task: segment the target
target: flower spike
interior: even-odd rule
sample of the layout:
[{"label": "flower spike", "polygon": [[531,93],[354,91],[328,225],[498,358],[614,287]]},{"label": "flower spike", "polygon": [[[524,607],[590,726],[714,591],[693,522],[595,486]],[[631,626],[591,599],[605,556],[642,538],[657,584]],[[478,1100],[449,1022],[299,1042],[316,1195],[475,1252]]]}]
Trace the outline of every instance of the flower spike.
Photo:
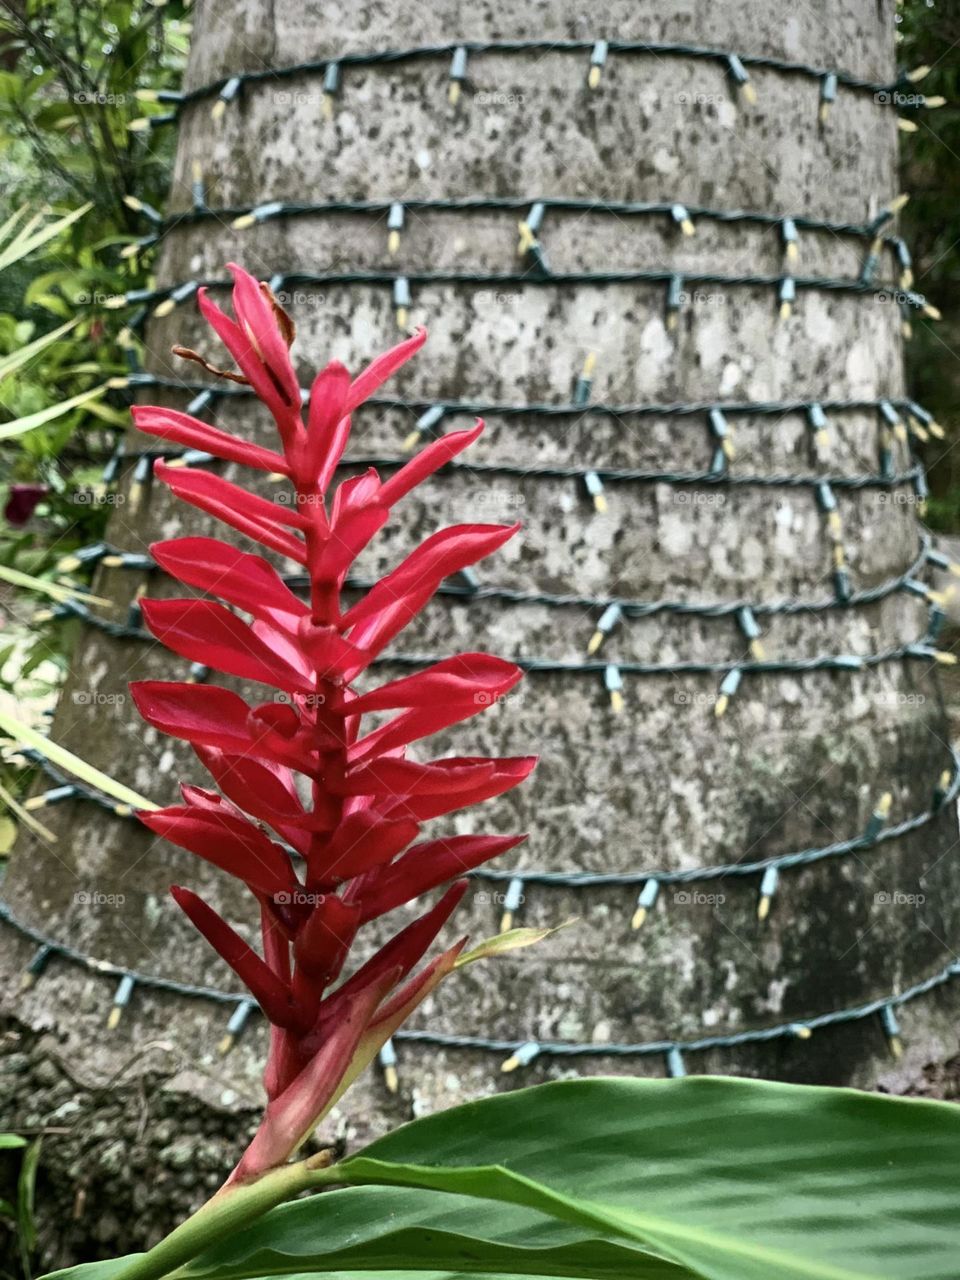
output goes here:
[{"label": "flower spike", "polygon": [[[157,465],[156,474],[174,494],[265,548],[265,557],[212,537],[183,536],[151,547],[158,565],[186,586],[219,598],[145,599],[144,623],[173,652],[221,672],[281,692],[256,706],[216,685],[141,680],[130,687],[141,716],[156,729],[189,742],[219,789],[183,786],[183,804],[139,815],[147,827],[245,883],[260,908],[262,956],[192,890],[177,886],[172,895],[193,924],[243,981],[272,1026],[264,1082],[269,1101],[262,1123],[227,1185],[249,1181],[287,1160],[401,1023],[456,966],[464,941],[420,965],[468,888],[464,875],[521,842],[515,835],[421,835],[422,823],[497,796],[524,781],[536,762],[533,757],[408,759],[408,745],[473,716],[502,698],[522,676],[517,666],[481,651],[450,656],[423,671],[357,692],[352,684],[433,597],[444,578],[495,552],[517,531],[517,526],[467,524],[438,530],[348,608],[340,593],[353,562],[386,523],[392,506],[478,438],[484,424],[439,438],[383,481],[374,470],[333,485],[349,437],[352,413],[424,345],[423,329],[375,360],[355,378],[335,360],[314,378],[306,424],[291,349],[294,327],[266,287],[234,264],[233,319],[198,291],[199,306],[240,370],[218,370],[196,353],[179,350],[216,374],[247,383],[275,417],[280,447],[276,452],[167,408],[137,405],[132,414],[140,430],[242,467],[284,475],[293,485],[292,502],[272,501],[212,472]],[[349,964],[353,944],[367,923],[445,885],[445,893],[359,967]],[[310,584],[307,600],[295,595],[283,582],[283,561],[303,566]]]}]

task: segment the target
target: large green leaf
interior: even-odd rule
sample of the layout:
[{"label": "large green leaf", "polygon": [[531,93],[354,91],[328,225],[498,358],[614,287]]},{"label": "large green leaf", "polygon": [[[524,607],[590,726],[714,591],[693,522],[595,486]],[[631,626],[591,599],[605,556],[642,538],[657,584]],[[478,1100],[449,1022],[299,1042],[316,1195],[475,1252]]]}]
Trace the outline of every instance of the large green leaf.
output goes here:
[{"label": "large green leaf", "polygon": [[[493,1275],[497,1277],[589,1277],[593,1280],[694,1280],[694,1273],[653,1257],[627,1242],[610,1241],[518,1207],[419,1190],[378,1187],[360,1187],[339,1190],[283,1206],[211,1250],[182,1271],[183,1280],[223,1280],[315,1274],[369,1277],[369,1272],[414,1275],[421,1280],[428,1275]],[[63,1280],[113,1280],[123,1272],[124,1260],[81,1267],[57,1274]]]},{"label": "large green leaf", "polygon": [[[472,1274],[614,1277],[726,1280],[958,1280],[960,1252],[960,1109],[948,1104],[753,1081],[696,1077],[680,1080],[574,1080],[506,1094],[415,1121],[318,1177],[356,1186],[277,1209],[195,1258],[182,1274],[192,1280],[223,1280],[336,1271],[343,1274],[438,1271]],[[73,1280],[105,1280],[123,1273],[113,1264],[67,1272]]]},{"label": "large green leaf", "polygon": [[960,1182],[955,1171],[960,1144],[960,1108],[857,1092],[697,1076],[679,1081],[615,1080],[570,1081],[495,1098],[421,1120],[373,1144],[340,1171],[351,1181],[429,1186],[472,1195],[495,1196],[647,1242],[712,1280],[953,1280],[960,1272]]},{"label": "large green leaf", "polygon": [[955,1170],[960,1141],[960,1108],[856,1092],[697,1076],[679,1081],[615,1080],[569,1081],[492,1099],[418,1121],[377,1142],[340,1170],[349,1181],[425,1186],[519,1203],[645,1242],[713,1280],[953,1280],[960,1272],[960,1183]]}]

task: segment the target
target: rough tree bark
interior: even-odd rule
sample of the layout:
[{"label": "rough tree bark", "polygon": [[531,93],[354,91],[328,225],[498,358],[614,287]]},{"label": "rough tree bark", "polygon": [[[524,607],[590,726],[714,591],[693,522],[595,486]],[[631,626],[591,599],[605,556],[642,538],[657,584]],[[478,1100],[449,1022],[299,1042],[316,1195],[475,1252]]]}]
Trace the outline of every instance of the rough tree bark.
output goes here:
[{"label": "rough tree bark", "polygon": [[[585,87],[589,54],[553,50],[473,56],[459,105],[447,103],[447,57],[348,69],[329,121],[317,75],[247,87],[216,124],[205,101],[183,111],[170,210],[189,209],[192,165],[201,162],[211,205],[492,195],[567,195],[602,201],[676,201],[862,223],[897,192],[895,116],[869,95],[842,90],[826,127],[818,125],[816,81],[756,70],[757,105],[739,103],[722,64],[682,57],[612,56],[596,92]],[[513,867],[625,872],[732,863],[830,843],[862,832],[882,792],[893,792],[892,821],[924,811],[948,755],[941,703],[929,664],[910,660],[861,671],[746,676],[724,719],[713,716],[717,676],[625,676],[624,713],[613,715],[600,675],[532,673],[520,696],[449,737],[444,747],[543,754],[534,782],[490,808],[489,824],[533,832]],[[642,930],[630,929],[637,890],[527,887],[523,922],[580,921],[535,951],[472,972],[424,1009],[415,1025],[482,1036],[594,1042],[598,1055],[571,1064],[584,1072],[663,1072],[663,1059],[603,1056],[605,1042],[674,1039],[787,1022],[896,992],[948,962],[956,934],[956,819],[947,809],[912,837],[784,873],[767,922],[757,922],[758,876],[667,888]],[[428,349],[397,387],[407,398],[566,403],[587,353],[597,353],[591,399],[608,403],[897,397],[904,389],[898,310],[864,295],[803,291],[792,317],[780,321],[773,287],[713,286],[690,292],[676,331],[666,327],[662,284],[473,284],[415,286],[409,321],[430,326]],[[21,1094],[15,1120],[69,1129],[47,1143],[41,1200],[77,1208],[46,1228],[50,1259],[145,1243],[215,1185],[255,1114],[264,1029],[252,1025],[228,1057],[216,1054],[226,1012],[207,1003],[137,990],[116,1031],[104,1033],[111,984],[56,961],[17,1005],[7,1069]],[[483,581],[543,592],[681,600],[819,600],[832,591],[832,543],[810,488],[681,488],[664,482],[609,485],[602,515],[571,479],[461,473],[439,477],[425,501],[411,503],[364,567],[377,574],[418,536],[449,520],[523,518],[525,534],[482,570]],[[894,76],[892,2],[609,4],[587,18],[575,3],[344,4],[209,0],[199,7],[187,87],[248,70],[361,50],[457,40],[578,37],[684,41],[833,67],[885,82]],[[187,857],[94,808],[72,803],[44,813],[61,837],[54,851],[23,839],[4,888],[19,915],[97,956],[179,978],[236,986],[166,899],[171,880],[205,881],[216,904],[244,918],[234,889]],[[159,282],[220,275],[231,258],[266,278],[282,271],[515,272],[515,213],[476,211],[410,213],[396,256],[388,256],[385,218],[356,213],[269,221],[240,232],[218,220],[176,230],[162,246]],[[200,780],[197,763],[141,725],[124,691],[130,677],[177,675],[182,665],[158,647],[84,633],[53,729],[55,739],[160,802],[180,775]],[[692,239],[663,219],[592,213],[551,213],[542,233],[553,271],[652,268],[777,276],[784,263],[777,229],[701,220]],[[687,1056],[687,1069],[896,1088],[957,1047],[943,992],[902,1011],[908,1054],[894,1071],[878,1021],[856,1022],[812,1037]],[[704,416],[557,419],[491,414],[476,461],[703,471],[713,450]],[[400,1093],[391,1098],[376,1073],[357,1087],[328,1128],[355,1141],[422,1110],[568,1072],[571,1063],[543,1057],[510,1078],[498,1071],[504,1054],[400,1046]],[[598,611],[440,597],[406,647],[440,653],[466,644],[509,655],[578,660]],[[873,409],[834,414],[829,455],[817,457],[803,413],[736,417],[736,471],[755,474],[876,472],[880,425]],[[397,336],[389,286],[285,287],[304,378],[332,354],[355,368]],[[867,606],[775,617],[764,630],[769,657],[878,652],[923,634],[926,603],[902,592]],[[915,507],[868,488],[839,495],[853,587],[864,590],[901,573],[917,553]],[[622,661],[741,660],[747,643],[732,619],[661,614],[620,623],[601,652]],[[109,538],[129,551],[201,523],[155,487],[138,509],[118,507]],[[865,245],[846,236],[803,233],[800,275],[856,276]],[[212,350],[190,303],[148,325],[148,368],[183,378],[166,355],[173,340]],[[358,416],[356,452],[396,456],[411,415],[380,409]],[[496,931],[501,909],[481,882],[460,924],[477,936]],[[216,416],[265,440],[268,425],[241,399],[220,403]],[[95,589],[126,604],[140,583],[128,572],[101,570]],[[3,929],[4,962],[17,974],[32,948]],[[78,904],[76,893],[123,895],[122,906]],[[148,394],[183,408],[183,393]]]}]

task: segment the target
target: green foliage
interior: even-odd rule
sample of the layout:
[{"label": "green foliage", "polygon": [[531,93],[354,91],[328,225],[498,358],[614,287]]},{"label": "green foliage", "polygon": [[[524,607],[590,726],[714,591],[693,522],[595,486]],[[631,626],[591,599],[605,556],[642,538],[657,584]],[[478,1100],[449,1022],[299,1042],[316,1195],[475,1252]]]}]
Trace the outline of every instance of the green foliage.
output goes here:
[{"label": "green foliage", "polygon": [[[123,201],[130,194],[156,206],[164,204],[174,139],[172,130],[130,131],[130,122],[160,108],[138,101],[139,86],[178,87],[190,34],[182,3],[159,5],[142,0],[20,0],[0,8],[0,148],[4,155],[4,207],[0,212],[0,473],[0,512],[6,505],[10,484],[42,484],[48,493],[24,529],[9,528],[0,516],[0,565],[31,575],[49,572],[56,558],[103,535],[110,509],[95,486],[100,470],[126,420],[122,404],[103,385],[126,372],[126,360],[116,338],[117,322],[102,306],[108,296],[149,283],[146,264],[121,252],[145,230],[138,216]],[[42,634],[21,644],[15,665],[19,676],[37,669],[51,656],[59,662],[72,631],[60,627],[54,640]]]},{"label": "green foliage", "polygon": [[[743,1080],[695,1077],[682,1080],[595,1079],[567,1081],[498,1096],[413,1122],[332,1169],[313,1172],[312,1185],[343,1184],[342,1189],[274,1209],[246,1226],[225,1207],[218,1240],[177,1273],[180,1280],[255,1280],[284,1275],[382,1276],[398,1270],[424,1280],[452,1275],[582,1277],[598,1280],[955,1280],[960,1252],[960,1189],[953,1171],[960,1134],[960,1109],[951,1105],[854,1092]],[[151,1280],[183,1260],[149,1254],[57,1272],[61,1280]]]},{"label": "green foliage", "polygon": [[30,1142],[21,1136],[7,1133],[0,1133],[0,1152],[20,1152],[20,1160],[16,1180],[15,1200],[0,1199],[0,1217],[10,1220],[16,1238],[21,1273],[25,1278],[31,1275],[30,1260],[37,1244],[34,1214],[35,1184],[40,1152],[40,1140]]},{"label": "green foliage", "polygon": [[960,163],[960,61],[955,54],[960,40],[960,8],[943,0],[908,0],[897,11],[901,39],[897,58],[906,69],[929,65],[931,71],[912,88],[928,96],[948,99],[944,107],[915,113],[919,131],[904,136],[902,144],[902,189],[912,196],[901,217],[902,231],[913,253],[916,285],[944,313],[941,323],[917,319],[906,355],[912,396],[937,416],[947,432],[947,439],[927,446],[925,461],[929,468],[933,497],[928,510],[928,522],[937,529],[960,531],[960,458],[955,447],[960,439],[960,358],[960,312],[956,304],[957,283],[960,279]]}]

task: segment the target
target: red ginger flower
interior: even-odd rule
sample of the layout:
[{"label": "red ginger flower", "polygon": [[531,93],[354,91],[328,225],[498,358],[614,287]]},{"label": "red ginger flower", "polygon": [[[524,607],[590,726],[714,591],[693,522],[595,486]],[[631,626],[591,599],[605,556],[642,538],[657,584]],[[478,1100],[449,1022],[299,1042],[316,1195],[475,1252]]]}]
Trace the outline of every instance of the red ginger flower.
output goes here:
[{"label": "red ginger flower", "polygon": [[[181,537],[151,546],[159,565],[188,586],[215,594],[253,620],[248,622],[223,604],[199,598],[143,600],[143,616],[156,637],[183,658],[280,690],[285,698],[251,706],[236,693],[213,686],[143,680],[130,686],[139,710],[152,726],[190,743],[220,790],[183,785],[183,804],[139,815],[146,826],[244,882],[260,903],[262,957],[193,891],[174,886],[172,895],[193,923],[245,983],[272,1025],[265,1081],[269,1102],[260,1127],[229,1181],[245,1181],[286,1160],[408,1015],[453,968],[465,939],[414,972],[467,889],[463,874],[518,844],[521,836],[459,835],[418,840],[422,823],[506,792],[529,775],[536,758],[442,758],[423,763],[405,758],[407,745],[480,712],[522,678],[517,666],[483,653],[465,653],[363,693],[351,684],[420,610],[445,578],[499,548],[519,526],[466,524],[439,530],[349,608],[339,598],[349,567],[387,520],[392,505],[476,439],[483,425],[439,439],[384,481],[373,469],[329,489],[349,436],[351,413],[424,344],[423,329],[379,358],[355,379],[335,360],[314,378],[306,427],[297,378],[288,354],[293,330],[266,287],[233,265],[233,321],[199,291],[199,307],[240,367],[226,376],[247,382],[275,418],[283,451],[268,450],[172,409],[138,405],[132,412],[139,430],[235,463],[288,477],[296,493],[293,505],[266,500],[212,473],[157,464],[156,473],[176,495],[307,570],[310,604],[295,596],[268,560],[209,537]],[[450,881],[444,896],[344,980],[348,953],[362,925]],[[395,712],[368,733],[361,728],[364,714]],[[296,774],[309,780],[310,802],[302,801]]]}]

